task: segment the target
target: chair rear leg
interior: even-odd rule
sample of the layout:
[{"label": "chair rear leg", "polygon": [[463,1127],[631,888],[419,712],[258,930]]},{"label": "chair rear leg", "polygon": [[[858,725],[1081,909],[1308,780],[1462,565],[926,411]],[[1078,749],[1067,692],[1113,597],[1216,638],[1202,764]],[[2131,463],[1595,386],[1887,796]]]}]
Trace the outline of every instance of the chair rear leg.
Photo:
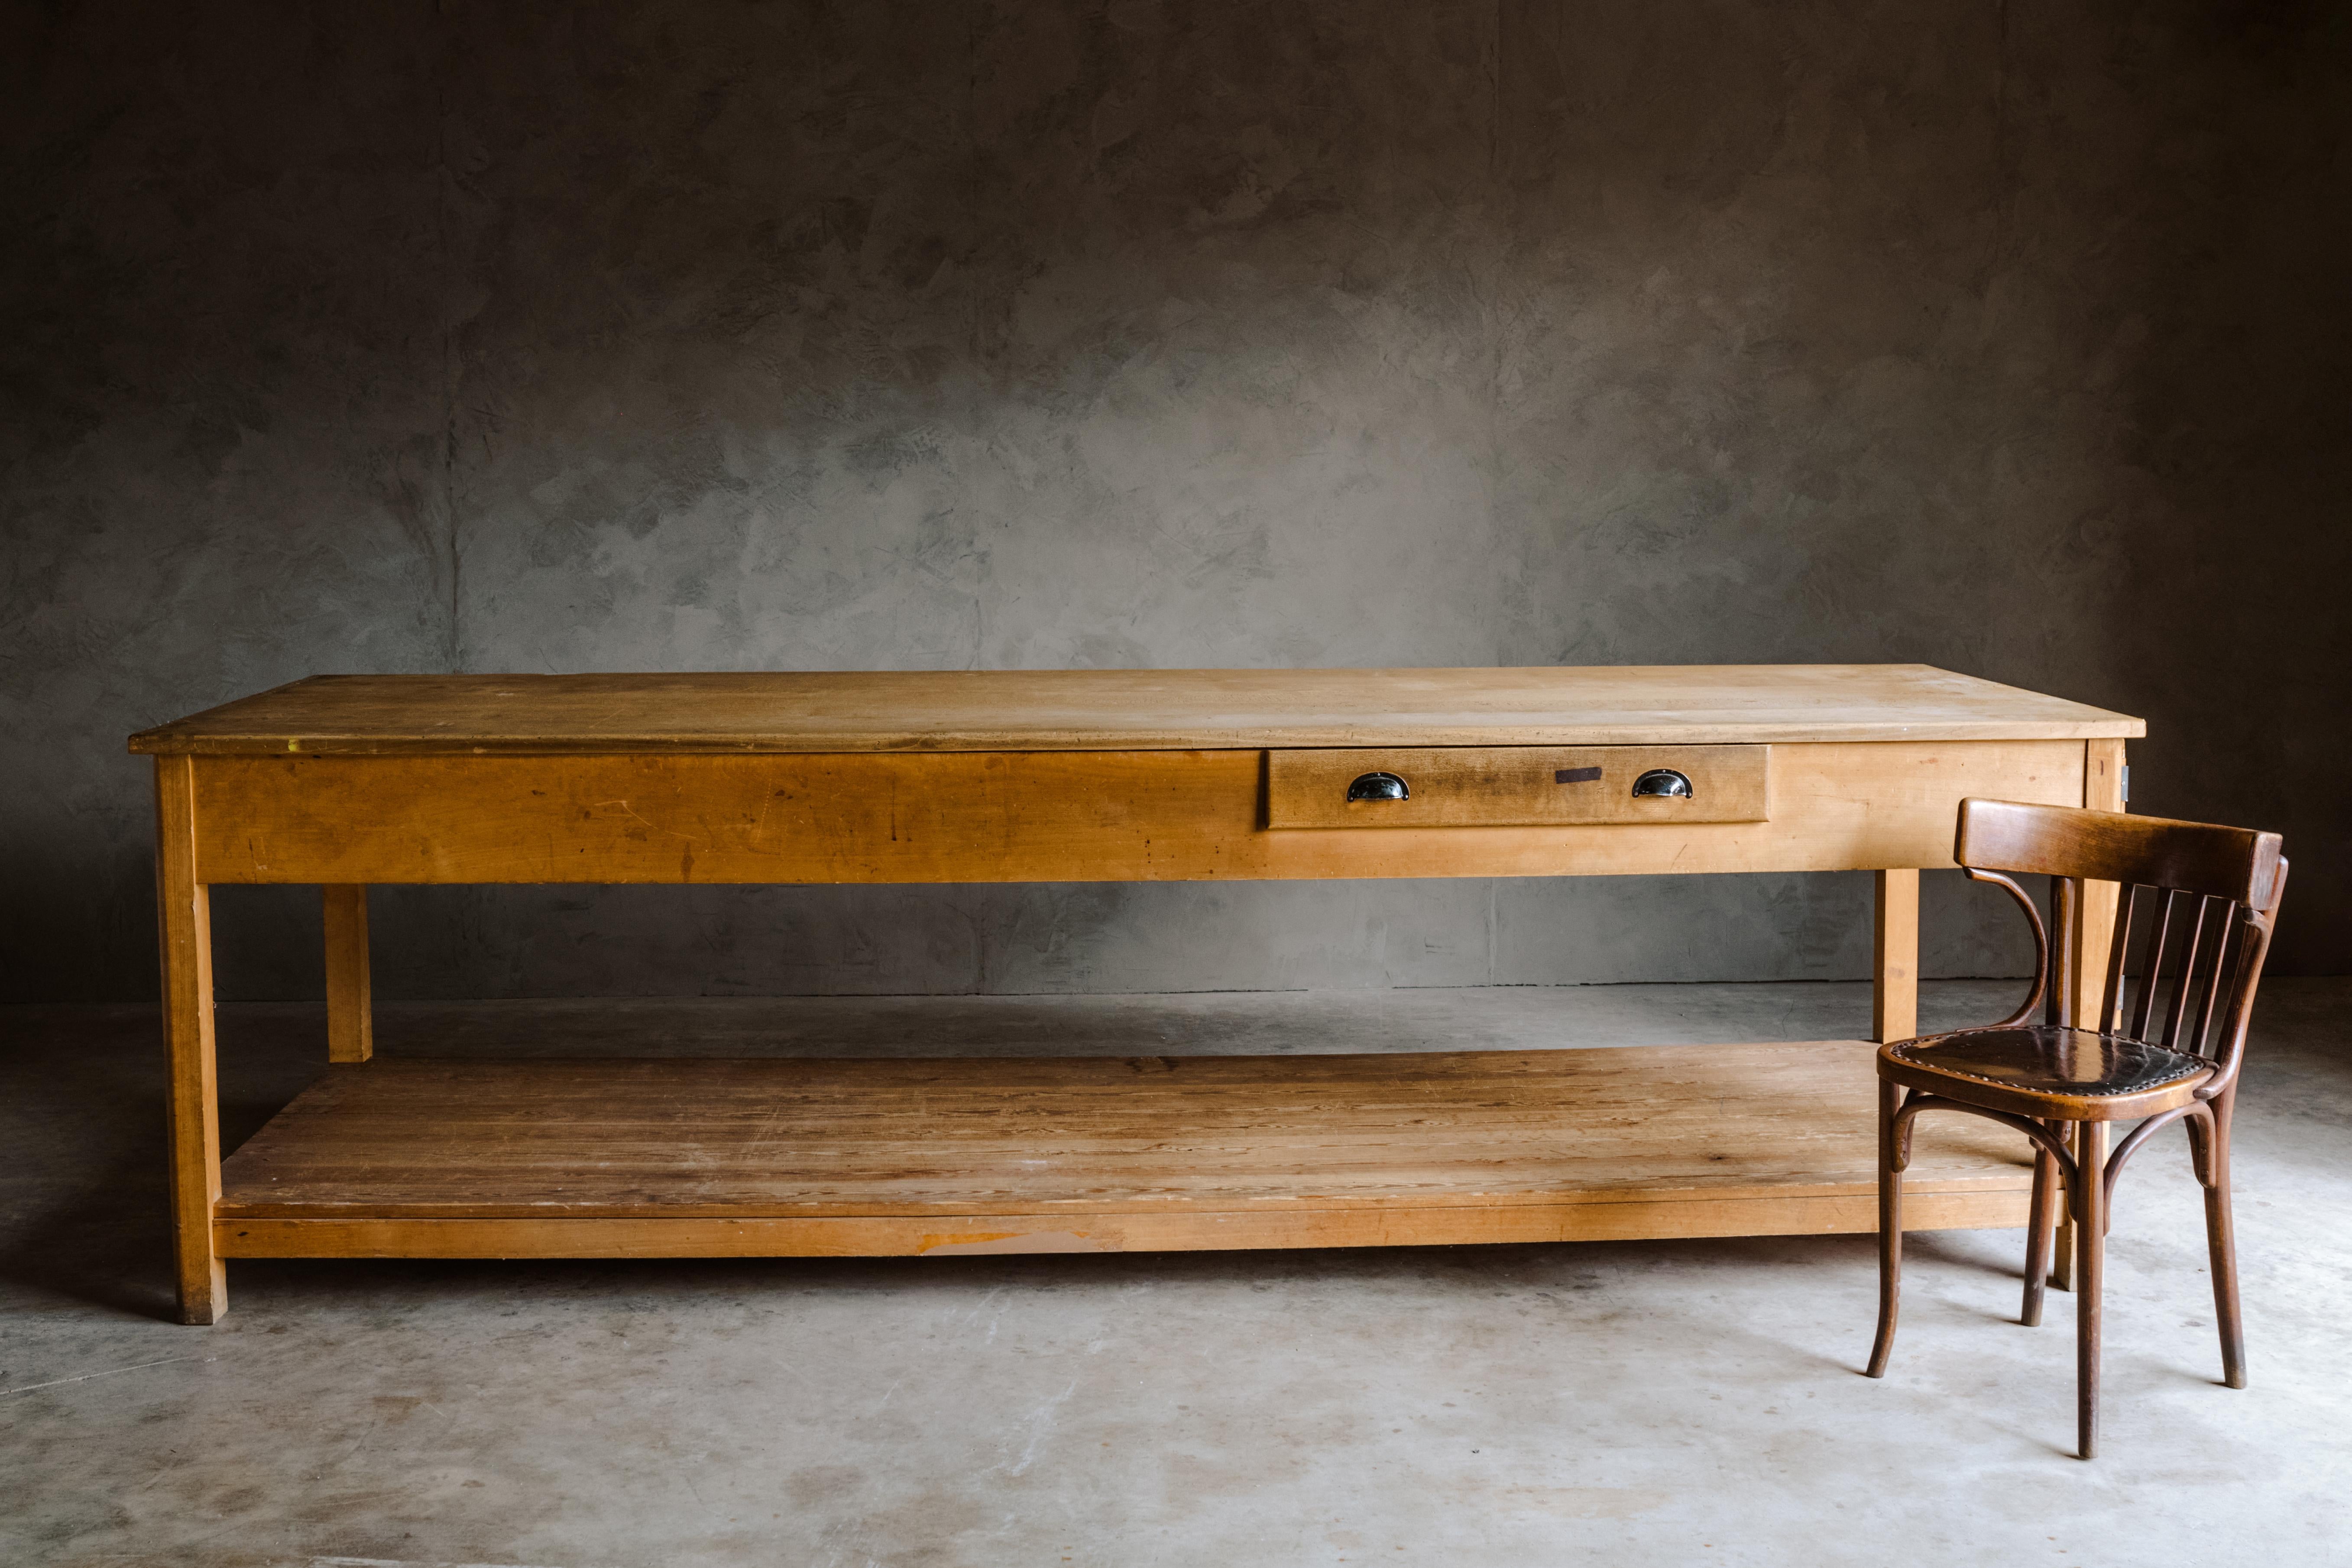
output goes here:
[{"label": "chair rear leg", "polygon": [[2206,1140],[2204,1195],[2211,1274],[2226,1385],[2239,1390],[2248,1386],[2232,1224],[2230,1175],[2230,1132],[2235,1087],[2214,1102],[2210,1131],[2192,1118],[2189,1122],[2190,1136]]},{"label": "chair rear leg", "polygon": [[2101,1305],[2106,1221],[2102,1138],[2098,1122],[2082,1122],[2076,1127],[2074,1201],[2076,1257],[2078,1454],[2086,1461],[2095,1456],[2101,1352]]},{"label": "chair rear leg", "polygon": [[1901,1173],[1897,1163],[1895,1117],[1901,1105],[1901,1088],[1882,1079],[1879,1083],[1879,1310],[1875,1340],[1865,1373],[1869,1377],[1883,1377],[1889,1361],[1898,1312],[1902,1248]]},{"label": "chair rear leg", "polygon": [[2063,1185],[2055,1158],[2036,1145],[2035,1168],[2030,1205],[2021,1323],[2025,1326],[2040,1326],[2050,1269],[2054,1214]]}]

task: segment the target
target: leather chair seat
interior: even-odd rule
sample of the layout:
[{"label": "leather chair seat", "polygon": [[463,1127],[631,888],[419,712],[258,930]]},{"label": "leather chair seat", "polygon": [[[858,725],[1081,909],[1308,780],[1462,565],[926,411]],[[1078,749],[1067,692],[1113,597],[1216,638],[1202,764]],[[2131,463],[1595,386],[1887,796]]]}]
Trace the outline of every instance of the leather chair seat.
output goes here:
[{"label": "leather chair seat", "polygon": [[[2214,1064],[2199,1057],[2124,1037],[2069,1027],[2027,1026],[1969,1030],[1892,1043],[1881,1052],[1888,1062],[1912,1070],[1903,1076],[1916,1084],[1920,1073],[2009,1090],[2105,1102],[2106,1115],[2121,1117],[2140,1113],[2121,1104],[2153,1095],[2176,1103],[2211,1075]],[[1956,1098],[1976,1099],[1957,1083],[1951,1090]]]}]

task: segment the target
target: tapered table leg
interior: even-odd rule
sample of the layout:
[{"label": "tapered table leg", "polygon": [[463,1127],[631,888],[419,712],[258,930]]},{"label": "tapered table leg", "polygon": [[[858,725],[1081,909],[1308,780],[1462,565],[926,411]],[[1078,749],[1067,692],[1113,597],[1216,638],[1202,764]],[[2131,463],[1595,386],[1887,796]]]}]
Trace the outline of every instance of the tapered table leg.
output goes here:
[{"label": "tapered table leg", "polygon": [[1881,1044],[1916,1036],[1919,872],[1912,868],[1879,870],[1875,875],[1875,914],[1874,925],[1874,1038]]},{"label": "tapered table leg", "polygon": [[[2075,978],[2072,1022],[2075,1027],[2098,1030],[2104,1025],[2104,977],[2121,892],[2116,883],[2086,879],[2082,883],[2078,909],[2071,931],[2065,934],[2070,969]],[[2126,809],[2121,779],[2126,752],[2124,741],[2095,739],[2085,742],[2084,807],[2113,812]],[[2077,1259],[2071,1208],[2062,1210],[2051,1284],[2063,1290],[2076,1289]],[[2103,1163],[2108,1143],[2105,1123],[2084,1123],[2082,1128],[2095,1137],[2099,1161]]]},{"label": "tapered table leg", "polygon": [[373,1053],[367,893],[365,885],[330,885],[322,887],[330,1061],[350,1063],[368,1061]]},{"label": "tapered table leg", "polygon": [[225,1267],[214,1249],[213,1217],[221,1185],[208,889],[195,881],[194,763],[183,754],[157,757],[157,873],[164,1033],[168,1056],[170,1167],[179,1316],[185,1324],[212,1324],[226,1310]]}]

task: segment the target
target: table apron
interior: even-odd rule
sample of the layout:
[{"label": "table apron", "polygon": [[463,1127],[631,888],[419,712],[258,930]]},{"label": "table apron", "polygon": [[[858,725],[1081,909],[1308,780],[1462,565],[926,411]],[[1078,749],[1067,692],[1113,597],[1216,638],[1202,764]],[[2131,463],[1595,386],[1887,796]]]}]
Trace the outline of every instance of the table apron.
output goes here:
[{"label": "table apron", "polygon": [[865,883],[1368,879],[1863,869],[1949,867],[1958,802],[1966,795],[2079,806],[2085,799],[2086,742],[2066,740],[1779,743],[1773,747],[1770,816],[1763,821],[1365,829],[1267,829],[1265,751],[471,756],[193,757],[197,883]]}]

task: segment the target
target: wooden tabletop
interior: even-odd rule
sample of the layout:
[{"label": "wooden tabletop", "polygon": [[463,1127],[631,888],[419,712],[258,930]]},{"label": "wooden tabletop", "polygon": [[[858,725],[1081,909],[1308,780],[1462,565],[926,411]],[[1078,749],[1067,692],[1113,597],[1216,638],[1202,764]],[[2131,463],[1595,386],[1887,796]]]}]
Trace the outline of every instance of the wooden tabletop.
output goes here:
[{"label": "wooden tabletop", "polygon": [[2141,737],[2139,719],[1921,665],[1782,665],[1484,668],[795,672],[558,675],[339,675],[313,677],[135,734],[132,752],[229,755],[450,753],[507,754],[1172,750],[1226,750],[1286,747],[1576,745]]}]

